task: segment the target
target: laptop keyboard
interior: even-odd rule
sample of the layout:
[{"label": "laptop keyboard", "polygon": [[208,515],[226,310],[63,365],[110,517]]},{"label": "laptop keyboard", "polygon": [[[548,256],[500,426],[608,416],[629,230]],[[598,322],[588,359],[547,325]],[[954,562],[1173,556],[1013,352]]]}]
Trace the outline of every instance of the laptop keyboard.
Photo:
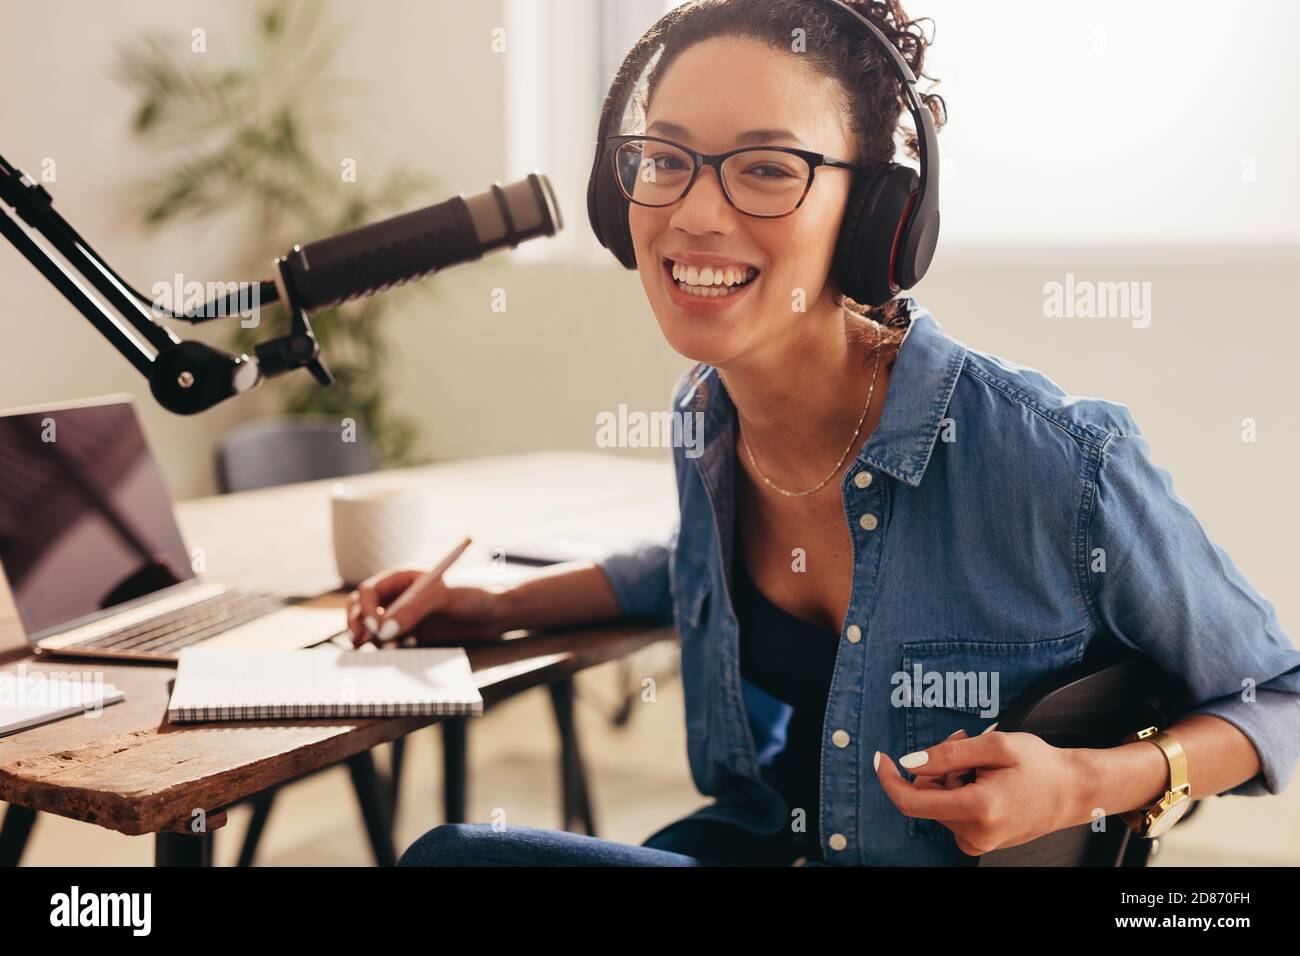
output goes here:
[{"label": "laptop keyboard", "polygon": [[287,606],[290,602],[278,596],[256,592],[228,591],[210,598],[128,626],[99,637],[78,642],[69,647],[168,655],[183,647],[201,642]]}]

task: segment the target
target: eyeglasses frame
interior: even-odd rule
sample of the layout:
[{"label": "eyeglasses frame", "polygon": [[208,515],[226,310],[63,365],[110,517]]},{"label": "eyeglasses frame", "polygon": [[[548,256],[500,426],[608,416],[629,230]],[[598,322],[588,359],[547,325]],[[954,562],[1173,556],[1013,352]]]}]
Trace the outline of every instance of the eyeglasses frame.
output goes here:
[{"label": "eyeglasses frame", "polygon": [[[764,219],[778,219],[791,215],[799,209],[811,188],[817,169],[823,167],[842,168],[865,174],[870,167],[832,158],[820,152],[788,146],[774,145],[745,146],[717,154],[706,154],[692,149],[679,142],[658,136],[641,134],[618,134],[607,136],[604,141],[605,148],[609,151],[615,180],[620,192],[628,201],[646,208],[666,208],[684,200],[695,184],[705,166],[712,167],[725,198],[730,205],[743,215]],[[736,154],[758,150],[782,152],[801,157],[809,166],[808,177],[799,200],[790,211],[778,214],[763,214],[747,212],[738,206],[729,192],[722,171],[722,163]],[[656,205],[636,200],[628,194],[618,173],[617,157],[619,148],[625,143],[638,140],[660,142],[674,147],[691,156],[694,164],[691,178],[678,198],[668,203]]]}]

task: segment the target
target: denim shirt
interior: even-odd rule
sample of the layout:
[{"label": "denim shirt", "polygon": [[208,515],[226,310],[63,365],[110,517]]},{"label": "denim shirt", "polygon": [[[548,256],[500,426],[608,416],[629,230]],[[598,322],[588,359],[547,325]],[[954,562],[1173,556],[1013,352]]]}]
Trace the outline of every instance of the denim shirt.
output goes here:
[{"label": "denim shirt", "polygon": [[[894,365],[881,421],[844,474],[839,488],[853,549],[852,590],[833,673],[822,734],[819,842],[828,863],[871,865],[970,864],[942,823],[904,816],[886,796],[871,765],[875,750],[897,757],[936,744],[960,728],[975,736],[1032,684],[1080,661],[1094,639],[1114,639],[1184,679],[1196,713],[1214,714],[1241,729],[1261,756],[1262,773],[1227,793],[1255,796],[1283,791],[1300,757],[1300,654],[1282,630],[1271,604],[1254,590],[1174,491],[1169,473],[1155,464],[1127,406],[1069,395],[1041,373],[968,348],[947,335],[930,314],[908,299],[912,319]],[[699,364],[674,389],[673,409],[703,412],[703,449],[673,448],[681,520],[670,538],[609,557],[600,563],[626,615],[675,622],[680,635],[689,763],[698,790],[717,799],[695,815],[727,819],[754,832],[774,832],[799,818],[759,771],[782,747],[791,709],[742,678],[731,595],[735,508],[735,408],[715,368]],[[922,693],[932,673],[976,677],[968,695]]]}]

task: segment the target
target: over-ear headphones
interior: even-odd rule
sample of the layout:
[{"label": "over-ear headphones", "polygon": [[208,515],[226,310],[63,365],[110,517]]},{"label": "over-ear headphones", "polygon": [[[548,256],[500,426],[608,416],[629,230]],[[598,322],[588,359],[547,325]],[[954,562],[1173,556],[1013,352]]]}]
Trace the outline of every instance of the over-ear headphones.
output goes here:
[{"label": "over-ear headphones", "polygon": [[[854,301],[869,306],[882,305],[899,292],[915,285],[924,275],[932,259],[939,231],[938,184],[939,161],[936,130],[931,112],[923,106],[913,74],[898,48],[865,16],[838,0],[822,0],[841,10],[881,49],[900,83],[903,97],[915,124],[919,146],[919,171],[891,162],[873,177],[855,173],[837,244],[832,271],[842,291]],[[589,219],[596,238],[628,269],[636,269],[636,257],[628,222],[629,204],[616,184],[611,155],[604,142],[611,124],[622,119],[623,97],[633,91],[615,80],[602,109],[587,196]],[[628,60],[616,76],[625,79]]]}]

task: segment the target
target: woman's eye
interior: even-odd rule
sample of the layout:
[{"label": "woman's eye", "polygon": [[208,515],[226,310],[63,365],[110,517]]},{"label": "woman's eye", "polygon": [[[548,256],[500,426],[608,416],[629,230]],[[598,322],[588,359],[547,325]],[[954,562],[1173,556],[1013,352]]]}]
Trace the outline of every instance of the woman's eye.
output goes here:
[{"label": "woman's eye", "polygon": [[789,171],[781,167],[771,164],[761,164],[750,167],[747,171],[747,174],[756,175],[760,178],[787,178],[792,175]]}]

